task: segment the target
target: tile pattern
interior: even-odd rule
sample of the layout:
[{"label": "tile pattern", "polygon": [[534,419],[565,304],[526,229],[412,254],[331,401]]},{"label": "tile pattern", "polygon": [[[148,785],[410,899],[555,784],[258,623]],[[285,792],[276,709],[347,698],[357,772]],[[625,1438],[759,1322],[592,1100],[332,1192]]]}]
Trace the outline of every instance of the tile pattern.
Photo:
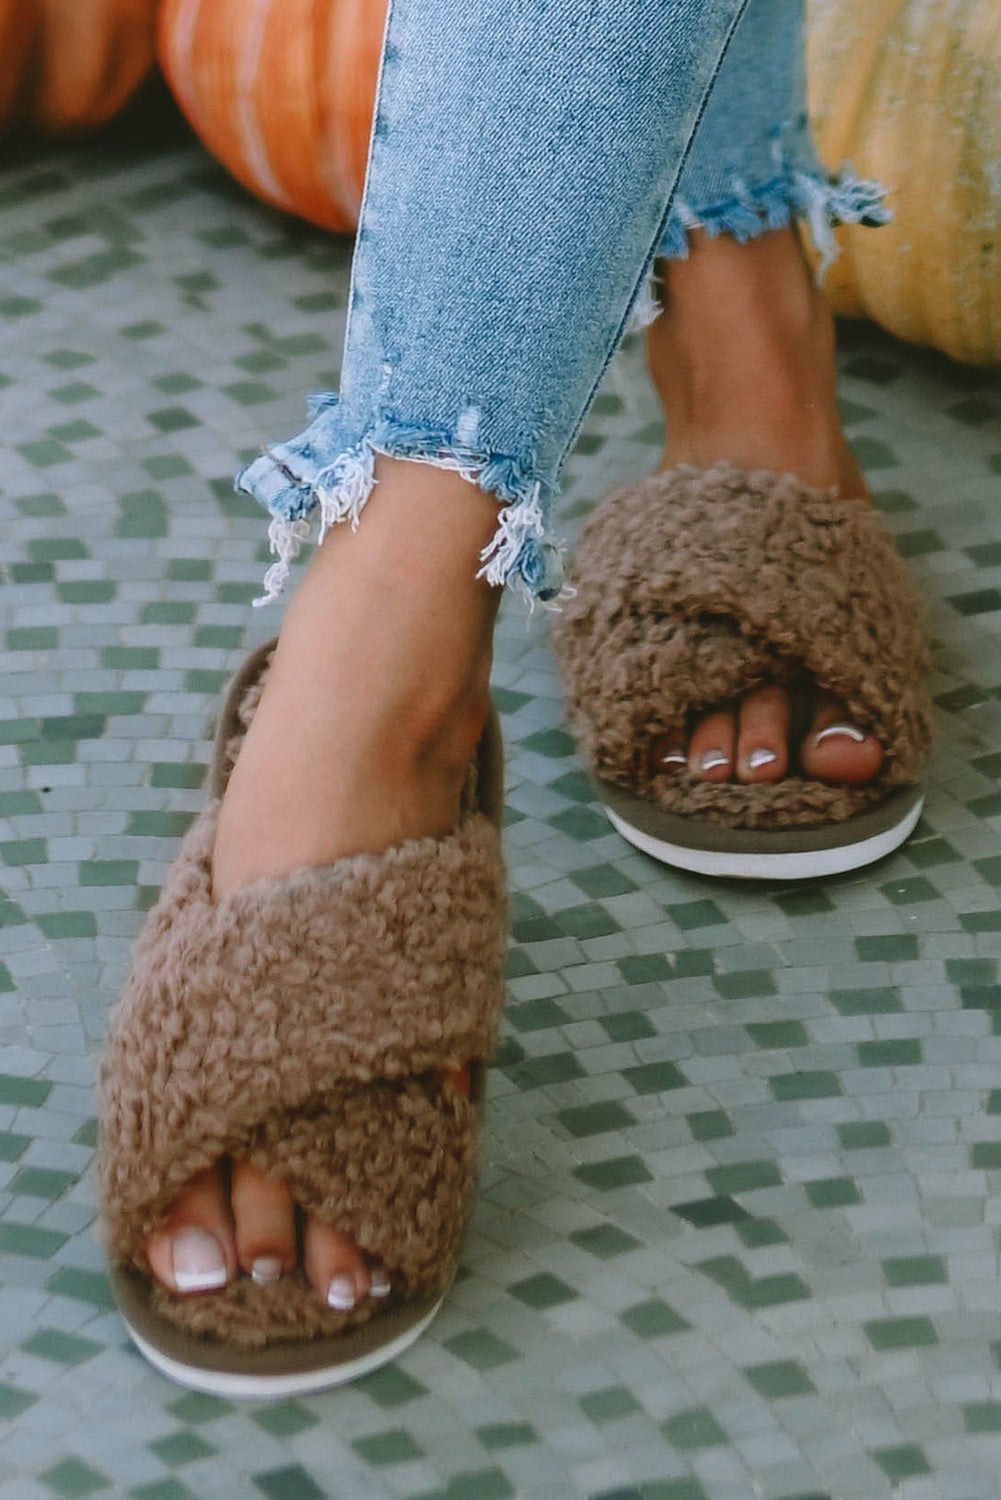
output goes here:
[{"label": "tile pattern", "polygon": [[[301,424],[303,392],[335,384],[351,247],[255,205],[169,120],[112,134],[86,149],[13,150],[0,176],[0,402],[2,406],[0,780],[0,1486],[6,1500],[121,1494],[152,1500],[339,1497],[763,1500],[986,1500],[997,1495],[1001,1446],[1001,984],[1001,752],[1001,382],[851,325],[842,334],[845,419],[883,509],[929,603],[941,737],[924,821],[909,847],[872,871],[805,888],[712,884],[669,872],[628,848],[604,822],[562,722],[544,614],[505,608],[495,677],[510,753],[507,843],[515,898],[507,1024],[494,1071],[484,1186],[460,1281],[432,1332],[400,1361],[339,1394],[253,1406],[183,1393],[152,1373],[128,1346],[108,1290],[93,1220],[94,1073],[105,1018],[135,934],[200,795],[217,692],[243,649],[275,630],[276,613],[251,611],[265,559],[261,515],[230,489],[236,463]],[[565,534],[609,486],[654,467],[662,432],[634,339],[613,365],[571,463],[562,511]]]}]

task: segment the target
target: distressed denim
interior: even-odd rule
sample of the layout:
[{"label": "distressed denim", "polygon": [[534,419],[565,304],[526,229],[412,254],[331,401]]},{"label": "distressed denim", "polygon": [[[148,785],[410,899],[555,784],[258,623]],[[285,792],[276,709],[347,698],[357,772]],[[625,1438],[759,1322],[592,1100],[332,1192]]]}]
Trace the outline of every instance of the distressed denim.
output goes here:
[{"label": "distressed denim", "polygon": [[837,252],[832,228],[839,223],[883,224],[890,219],[880,184],[859,178],[848,166],[830,175],[819,160],[809,127],[806,104],[806,17],[804,0],[750,0],[722,63],[682,175],[658,254],[670,257],[685,257],[689,230],[698,226],[712,236],[725,232],[742,243],[767,230],[781,228],[795,218],[804,220],[820,256],[820,277]]},{"label": "distressed denim", "polygon": [[562,586],[559,551],[548,535],[548,520],[563,464],[631,316],[647,321],[654,305],[648,281],[658,254],[684,254],[687,229],[697,224],[746,238],[803,211],[824,227],[846,210],[813,154],[803,112],[801,0],[555,0],[390,0],[365,189],[354,255],[340,390],[309,397],[310,425],[297,437],[269,448],[236,479],[269,510],[272,553],[261,604],[277,596],[303,543],[341,520],[356,526],[373,484],[377,452],[456,470],[498,499],[498,528],[482,559],[481,575],[494,585],[518,581],[531,597],[553,600]]}]

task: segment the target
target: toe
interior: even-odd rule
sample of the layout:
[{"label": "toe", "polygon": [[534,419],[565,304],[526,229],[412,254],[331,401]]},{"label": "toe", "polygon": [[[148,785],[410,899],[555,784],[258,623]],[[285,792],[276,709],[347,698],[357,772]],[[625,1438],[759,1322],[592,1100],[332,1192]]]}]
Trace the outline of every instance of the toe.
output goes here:
[{"label": "toe", "polygon": [[693,729],[689,742],[688,761],[690,772],[703,781],[715,783],[729,781],[733,771],[736,740],[736,716],[731,708],[721,708],[710,712],[700,719]]},{"label": "toe", "polygon": [[742,783],[775,782],[786,774],[788,762],[788,737],[791,719],[791,707],[787,690],[776,684],[766,684],[747,693],[740,705],[736,755],[736,775]]},{"label": "toe", "polygon": [[688,736],[683,726],[674,725],[669,727],[651,740],[649,751],[649,767],[652,774],[656,775],[684,769],[688,762]]},{"label": "toe", "polygon": [[852,785],[866,782],[879,773],[883,760],[883,749],[878,739],[854,721],[845,703],[829,694],[821,694],[817,697],[811,729],[800,749],[801,764],[805,775],[830,783]]},{"label": "toe", "polygon": [[231,1189],[231,1203],[235,1226],[235,1244],[240,1265],[256,1282],[267,1283],[275,1280],[296,1265],[296,1244],[294,1204],[287,1186],[267,1177],[245,1160],[233,1163]]},{"label": "toe", "polygon": [[194,1293],[217,1289],[226,1284],[237,1272],[237,1255],[222,1165],[218,1164],[191,1179],[176,1199],[165,1222],[147,1241],[147,1256],[152,1273],[166,1288],[183,1293]]},{"label": "toe", "polygon": [[[304,1238],[304,1269],[311,1284],[332,1309],[338,1312],[348,1312],[361,1303],[369,1294],[371,1288],[369,1268],[364,1256],[351,1237],[311,1216],[307,1221]],[[385,1279],[384,1272],[378,1282],[378,1295],[384,1295],[381,1288]]]}]

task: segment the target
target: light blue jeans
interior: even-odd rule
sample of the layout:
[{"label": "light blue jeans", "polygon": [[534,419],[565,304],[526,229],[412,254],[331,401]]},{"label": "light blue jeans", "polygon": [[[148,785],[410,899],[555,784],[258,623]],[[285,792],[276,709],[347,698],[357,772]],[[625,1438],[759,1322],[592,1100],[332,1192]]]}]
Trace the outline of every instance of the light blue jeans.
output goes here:
[{"label": "light blue jeans", "polygon": [[354,256],[340,391],[309,397],[310,425],[298,436],[269,448],[236,479],[270,511],[273,554],[260,604],[277,596],[303,543],[339,520],[356,525],[372,486],[375,453],[422,460],[462,473],[499,499],[498,528],[482,559],[482,575],[493,584],[517,581],[543,601],[559,595],[562,563],[547,526],[562,467],[631,316],[648,322],[657,312],[649,281],[657,256],[683,256],[691,227],[745,239],[803,217],[826,259],[833,255],[833,223],[886,220],[880,189],[845,172],[831,179],[818,162],[805,117],[804,0],[390,0],[364,197]]}]

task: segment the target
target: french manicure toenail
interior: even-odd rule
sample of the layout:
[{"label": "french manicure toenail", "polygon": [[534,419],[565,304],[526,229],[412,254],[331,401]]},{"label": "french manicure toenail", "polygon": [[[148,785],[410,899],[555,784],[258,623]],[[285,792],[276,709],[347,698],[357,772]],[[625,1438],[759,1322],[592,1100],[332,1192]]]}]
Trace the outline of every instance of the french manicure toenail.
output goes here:
[{"label": "french manicure toenail", "polygon": [[730,757],[721,751],[717,750],[710,750],[703,753],[698,762],[699,768],[702,772],[713,770],[730,764]]},{"label": "french manicure toenail", "polygon": [[354,1278],[347,1275],[338,1275],[333,1277],[328,1287],[327,1298],[328,1306],[337,1311],[351,1311],[357,1303],[357,1293]]},{"label": "french manicure toenail", "polygon": [[747,759],[748,767],[753,770],[772,764],[778,759],[777,755],[774,751],[761,747],[750,752]]},{"label": "french manicure toenail", "polygon": [[222,1249],[217,1240],[207,1231],[194,1227],[180,1229],[174,1238],[172,1249],[172,1267],[176,1289],[182,1293],[220,1289],[228,1280],[228,1270]]},{"label": "french manicure toenail", "polygon": [[855,725],[848,723],[836,723],[821,730],[814,737],[814,743],[817,747],[829,739],[839,737],[845,737],[856,743],[863,743],[867,736]]},{"label": "french manicure toenail", "polygon": [[383,1298],[389,1295],[391,1288],[391,1283],[386,1271],[379,1269],[374,1269],[370,1275],[370,1295],[375,1298]]},{"label": "french manicure toenail", "polygon": [[282,1273],[282,1262],[280,1258],[275,1256],[261,1256],[254,1260],[251,1267],[251,1276],[253,1281],[260,1285],[270,1285],[279,1279]]},{"label": "french manicure toenail", "polygon": [[681,748],[672,748],[672,749],[658,753],[656,759],[658,764],[665,767],[670,766],[685,765],[687,762],[687,753]]}]

